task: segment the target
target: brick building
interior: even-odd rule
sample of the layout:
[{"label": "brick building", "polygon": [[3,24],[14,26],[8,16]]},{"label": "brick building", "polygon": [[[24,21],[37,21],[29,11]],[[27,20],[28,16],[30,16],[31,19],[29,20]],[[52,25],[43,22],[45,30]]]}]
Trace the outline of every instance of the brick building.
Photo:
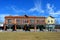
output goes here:
[{"label": "brick building", "polygon": [[[5,21],[4,26],[4,30],[10,29],[14,30],[21,29],[25,30],[34,29],[36,32],[36,28],[37,30],[38,28],[42,29],[41,28],[39,28],[44,26],[44,28],[46,23],[45,22],[45,17],[40,16],[42,17],[30,16],[24,15],[26,16],[5,16]],[[36,26],[38,25],[42,25],[40,27]]]}]

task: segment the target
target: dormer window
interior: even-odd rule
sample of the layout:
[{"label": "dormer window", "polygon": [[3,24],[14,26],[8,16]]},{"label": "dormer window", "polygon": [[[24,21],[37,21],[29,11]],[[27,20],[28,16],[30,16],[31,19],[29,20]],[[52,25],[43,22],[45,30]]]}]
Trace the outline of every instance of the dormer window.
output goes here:
[{"label": "dormer window", "polygon": [[48,20],[48,24],[50,21],[51,20]]},{"label": "dormer window", "polygon": [[53,20],[50,21],[53,22]]}]

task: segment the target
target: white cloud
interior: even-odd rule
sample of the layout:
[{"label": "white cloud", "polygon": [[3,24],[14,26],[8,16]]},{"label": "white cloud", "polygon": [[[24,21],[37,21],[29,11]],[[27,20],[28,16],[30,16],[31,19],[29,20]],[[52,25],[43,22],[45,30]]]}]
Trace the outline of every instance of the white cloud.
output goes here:
[{"label": "white cloud", "polygon": [[43,11],[41,4],[41,1],[38,1],[34,3],[35,6],[34,7],[29,9],[30,12],[35,12],[36,11],[40,13],[44,13],[44,9]]},{"label": "white cloud", "polygon": [[18,14],[9,14],[12,16],[21,16]]},{"label": "white cloud", "polygon": [[53,12],[49,13],[52,15],[60,15],[60,11],[58,11],[56,12],[51,13]]},{"label": "white cloud", "polygon": [[48,9],[53,10],[54,6],[52,5],[51,7],[51,4],[47,3],[47,7]]},{"label": "white cloud", "polygon": [[4,22],[4,17],[10,15],[8,14],[0,14],[0,22]]},{"label": "white cloud", "polygon": [[0,14],[0,22],[4,22],[4,17],[7,16],[11,15],[12,16],[20,16],[16,14],[12,15],[10,14]]},{"label": "white cloud", "polygon": [[56,24],[60,24],[60,18],[55,18],[56,20]]},{"label": "white cloud", "polygon": [[19,13],[24,12],[25,14],[25,11],[21,9],[18,9],[12,6],[11,7],[11,8],[14,12]]},{"label": "white cloud", "polygon": [[46,11],[50,14],[49,15],[55,16],[53,17],[58,17],[60,14],[60,10],[55,12],[54,9],[55,7],[52,5],[48,3],[47,6],[47,10],[49,11]]},{"label": "white cloud", "polygon": [[27,12],[25,10],[18,8],[14,6],[5,6],[7,7],[3,8],[4,12],[6,10],[10,12],[11,11],[15,14],[23,13]]},{"label": "white cloud", "polygon": [[54,9],[52,8],[55,8],[48,3],[47,5],[47,9],[49,14],[54,14]]},{"label": "white cloud", "polygon": [[31,12],[33,12],[37,10],[36,8],[32,8],[28,10]]}]

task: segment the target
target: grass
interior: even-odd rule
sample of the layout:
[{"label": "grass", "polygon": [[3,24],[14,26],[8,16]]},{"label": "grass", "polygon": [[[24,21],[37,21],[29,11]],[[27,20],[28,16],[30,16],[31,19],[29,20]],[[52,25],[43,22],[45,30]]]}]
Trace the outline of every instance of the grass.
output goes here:
[{"label": "grass", "polygon": [[60,40],[60,33],[58,32],[0,32],[0,40]]}]

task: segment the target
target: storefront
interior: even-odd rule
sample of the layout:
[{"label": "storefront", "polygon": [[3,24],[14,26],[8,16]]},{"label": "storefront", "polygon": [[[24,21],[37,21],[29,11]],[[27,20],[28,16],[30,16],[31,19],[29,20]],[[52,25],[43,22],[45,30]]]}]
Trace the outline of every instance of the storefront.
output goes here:
[{"label": "storefront", "polygon": [[11,31],[15,31],[15,25],[13,24],[6,24],[4,29],[8,31],[8,30]]},{"label": "storefront", "polygon": [[47,23],[46,28],[48,31],[53,31],[55,27],[55,25],[53,24],[48,24]]},{"label": "storefront", "polygon": [[37,25],[37,29],[40,29],[38,30],[43,31],[44,28],[45,30],[45,26],[43,25]]}]

